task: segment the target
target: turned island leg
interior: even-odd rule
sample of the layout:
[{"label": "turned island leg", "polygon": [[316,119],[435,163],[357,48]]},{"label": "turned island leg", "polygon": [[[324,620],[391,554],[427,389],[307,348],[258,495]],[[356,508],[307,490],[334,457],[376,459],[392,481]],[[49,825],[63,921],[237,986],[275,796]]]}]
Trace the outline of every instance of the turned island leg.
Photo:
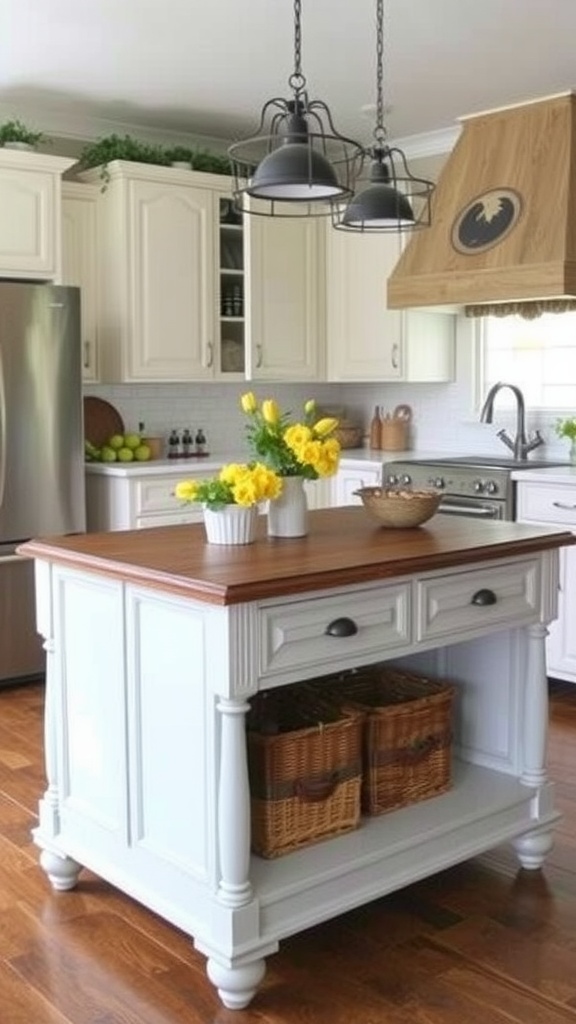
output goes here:
[{"label": "turned island leg", "polygon": [[[545,788],[548,780],[546,763],[549,709],[545,641],[548,631],[545,625],[538,623],[526,628],[528,638],[526,676],[523,700],[523,762],[521,779],[527,785],[539,787],[539,816],[545,815],[551,808],[550,791]],[[522,835],[512,842],[522,867],[533,870],[540,868],[553,845],[552,827],[544,827]]]},{"label": "turned island leg", "polygon": [[[219,904],[237,918],[242,917],[257,929],[257,917],[249,875],[250,861],[250,795],[246,748],[245,716],[250,707],[245,700],[220,698],[217,707],[221,717],[221,745],[218,796],[218,847],[220,875],[217,897]],[[204,947],[204,951],[208,953],[207,975],[217,989],[223,1004],[230,1009],[241,1009],[248,1006],[264,976],[266,967],[263,955],[237,964],[230,958],[218,957]],[[272,951],[278,948],[275,944],[265,951]]]},{"label": "turned island leg", "polygon": [[39,803],[39,826],[33,830],[34,842],[41,847],[40,864],[46,873],[53,888],[58,891],[68,891],[76,886],[82,866],[70,857],[58,852],[54,841],[60,831],[59,794],[57,776],[57,713],[53,679],[53,668],[54,646],[53,640],[46,639],[43,646],[46,652],[47,665],[45,691],[44,724],[44,750],[47,787]]}]

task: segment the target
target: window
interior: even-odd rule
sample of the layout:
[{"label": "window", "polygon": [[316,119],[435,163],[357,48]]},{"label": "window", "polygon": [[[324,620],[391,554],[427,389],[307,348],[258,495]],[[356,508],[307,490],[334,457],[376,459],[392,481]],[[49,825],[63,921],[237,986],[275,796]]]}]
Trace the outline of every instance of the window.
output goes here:
[{"label": "window", "polygon": [[[492,316],[482,318],[478,325],[480,362],[479,371],[480,394],[485,394],[497,380],[515,384],[522,390],[527,406],[534,409],[573,410],[576,405],[576,311],[559,314],[548,313],[530,321],[519,316],[496,317]],[[505,388],[498,401],[512,405],[514,400],[511,392]]]}]

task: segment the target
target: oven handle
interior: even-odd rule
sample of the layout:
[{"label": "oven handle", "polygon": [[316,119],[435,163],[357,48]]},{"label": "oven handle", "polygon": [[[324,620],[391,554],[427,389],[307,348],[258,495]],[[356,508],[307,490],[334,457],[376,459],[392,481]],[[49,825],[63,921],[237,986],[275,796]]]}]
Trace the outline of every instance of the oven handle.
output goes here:
[{"label": "oven handle", "polygon": [[461,515],[470,517],[487,518],[498,518],[498,512],[495,506],[469,505],[459,505],[454,503],[444,504],[442,502],[438,509],[438,513],[453,515]]}]

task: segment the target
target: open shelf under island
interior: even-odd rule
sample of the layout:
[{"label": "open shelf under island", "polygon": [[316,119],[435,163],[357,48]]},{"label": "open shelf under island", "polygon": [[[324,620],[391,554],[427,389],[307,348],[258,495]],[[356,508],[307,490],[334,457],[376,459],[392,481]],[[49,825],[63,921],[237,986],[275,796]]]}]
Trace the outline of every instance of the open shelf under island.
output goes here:
[{"label": "open shelf under island", "polygon": [[[239,548],[207,545],[202,524],[32,540],[19,550],[36,561],[37,619],[47,652],[46,727],[47,789],[40,801],[40,819],[35,834],[43,865],[55,889],[72,889],[85,865],[187,932],[208,959],[207,971],[227,1008],[246,1007],[264,976],[265,960],[283,938],[510,839],[524,867],[540,868],[550,847],[557,814],[546,772],[547,700],[545,636],[557,609],[558,549],[576,542],[571,533],[510,523],[488,523],[438,516],[416,530],[386,530],[372,524],[361,507],[313,511],[309,536],[287,540],[266,537],[264,520],[256,543]],[[448,679],[456,686],[453,786],[445,794],[363,822],[357,830],[271,861],[250,854],[250,807],[245,728],[248,697],[260,690],[384,660]],[[353,621],[355,631],[348,637],[329,636],[325,627],[342,615]],[[477,594],[489,591],[490,603],[478,602]]]}]

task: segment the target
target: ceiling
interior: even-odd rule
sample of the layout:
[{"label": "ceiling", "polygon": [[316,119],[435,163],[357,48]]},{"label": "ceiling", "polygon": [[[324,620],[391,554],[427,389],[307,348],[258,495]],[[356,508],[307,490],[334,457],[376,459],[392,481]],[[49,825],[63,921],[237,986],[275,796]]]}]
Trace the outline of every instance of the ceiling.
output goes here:
[{"label": "ceiling", "polygon": [[[293,5],[291,0],[101,0],[2,0],[0,7],[0,118],[19,116],[31,127],[62,136],[92,138],[116,130],[233,140],[255,130],[262,103],[273,96],[290,96],[287,81],[293,69]],[[391,140],[454,129],[458,116],[570,89],[576,85],[576,0],[384,0],[384,100],[390,110],[384,118]],[[375,0],[302,0],[302,65],[310,96],[328,102],[338,131],[369,143],[373,128],[376,71]]]}]

